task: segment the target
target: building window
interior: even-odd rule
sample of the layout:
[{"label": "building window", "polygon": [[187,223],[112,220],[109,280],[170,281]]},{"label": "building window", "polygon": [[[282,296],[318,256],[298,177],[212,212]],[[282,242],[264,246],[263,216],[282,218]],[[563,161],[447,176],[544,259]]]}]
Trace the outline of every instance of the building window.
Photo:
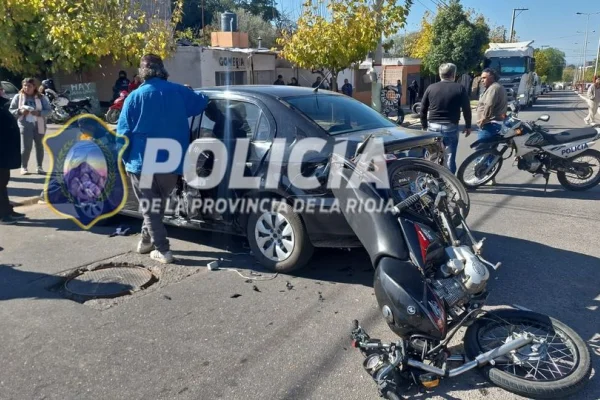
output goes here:
[{"label": "building window", "polygon": [[242,85],[246,84],[246,71],[225,71],[223,72],[215,72],[215,80],[216,86],[238,85]]}]

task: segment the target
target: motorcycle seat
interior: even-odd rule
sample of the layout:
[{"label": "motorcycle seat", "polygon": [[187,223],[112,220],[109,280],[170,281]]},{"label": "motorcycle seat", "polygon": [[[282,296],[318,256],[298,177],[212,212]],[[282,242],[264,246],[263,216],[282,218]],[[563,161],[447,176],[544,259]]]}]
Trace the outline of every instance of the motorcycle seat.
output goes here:
[{"label": "motorcycle seat", "polygon": [[592,127],[586,127],[582,128],[577,128],[564,131],[559,133],[554,134],[546,133],[542,133],[546,143],[550,145],[555,145],[568,143],[586,139],[591,139],[598,135],[598,131]]}]

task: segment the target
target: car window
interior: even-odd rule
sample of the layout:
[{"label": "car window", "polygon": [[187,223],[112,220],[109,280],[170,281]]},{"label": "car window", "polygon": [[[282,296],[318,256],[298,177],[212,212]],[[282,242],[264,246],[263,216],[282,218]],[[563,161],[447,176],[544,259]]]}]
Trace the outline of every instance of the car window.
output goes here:
[{"label": "car window", "polygon": [[332,135],[361,131],[362,130],[395,127],[396,125],[370,107],[358,101],[346,96],[330,95],[310,95],[306,96],[289,97],[284,100]]},{"label": "car window", "polygon": [[224,139],[228,136],[235,139],[248,138],[254,141],[267,141],[270,137],[270,126],[260,107],[254,104],[243,101],[220,99],[212,99],[209,103],[201,118],[198,122],[194,121],[193,131],[195,137],[199,137],[214,136],[220,139]]},{"label": "car window", "polygon": [[18,89],[12,84],[8,82],[3,82],[1,83],[4,90],[7,95],[12,95],[17,93],[18,91]]},{"label": "car window", "polygon": [[260,120],[258,126],[256,134],[254,138],[255,141],[267,141],[269,140],[271,136],[271,132],[269,123],[267,117],[261,112]]}]

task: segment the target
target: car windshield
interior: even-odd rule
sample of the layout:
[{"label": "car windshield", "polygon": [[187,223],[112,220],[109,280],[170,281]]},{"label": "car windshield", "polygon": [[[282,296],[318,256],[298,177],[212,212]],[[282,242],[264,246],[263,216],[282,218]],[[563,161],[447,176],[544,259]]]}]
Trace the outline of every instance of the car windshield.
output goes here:
[{"label": "car windshield", "polygon": [[309,95],[285,98],[284,100],[316,123],[331,135],[335,135],[372,129],[395,127],[396,125],[388,119],[363,103],[346,96],[317,94]]},{"label": "car windshield", "polygon": [[489,67],[497,71],[501,74],[522,74],[526,72],[526,58],[520,57],[508,57],[506,58],[491,58]]}]

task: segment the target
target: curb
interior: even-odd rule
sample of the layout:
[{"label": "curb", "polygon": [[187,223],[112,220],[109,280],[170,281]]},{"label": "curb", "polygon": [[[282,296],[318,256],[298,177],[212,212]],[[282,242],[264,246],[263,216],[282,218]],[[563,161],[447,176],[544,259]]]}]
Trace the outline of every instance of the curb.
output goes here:
[{"label": "curb", "polygon": [[14,201],[10,201],[10,204],[14,207],[20,207],[34,205],[39,203],[41,199],[39,195],[34,197],[30,197],[22,199],[24,200]]}]

